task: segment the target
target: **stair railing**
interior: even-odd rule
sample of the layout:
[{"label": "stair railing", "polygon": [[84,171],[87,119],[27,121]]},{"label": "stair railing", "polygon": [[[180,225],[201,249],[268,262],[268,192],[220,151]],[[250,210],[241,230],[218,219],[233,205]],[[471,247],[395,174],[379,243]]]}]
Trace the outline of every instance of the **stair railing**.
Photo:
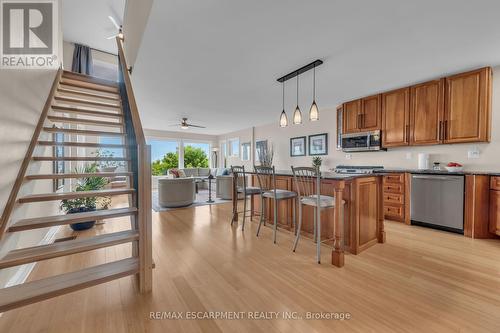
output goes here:
[{"label": "stair railing", "polygon": [[129,146],[130,168],[133,175],[131,178],[131,187],[135,189],[135,194],[132,198],[132,203],[138,210],[137,218],[133,223],[139,231],[139,237],[138,248],[134,248],[134,253],[139,256],[139,287],[141,292],[147,292],[152,290],[152,270],[153,266],[152,255],[152,217],[151,160],[151,146],[147,145],[132,87],[130,75],[124,53],[123,40],[116,36],[118,51],[119,90],[121,97],[127,143]]}]

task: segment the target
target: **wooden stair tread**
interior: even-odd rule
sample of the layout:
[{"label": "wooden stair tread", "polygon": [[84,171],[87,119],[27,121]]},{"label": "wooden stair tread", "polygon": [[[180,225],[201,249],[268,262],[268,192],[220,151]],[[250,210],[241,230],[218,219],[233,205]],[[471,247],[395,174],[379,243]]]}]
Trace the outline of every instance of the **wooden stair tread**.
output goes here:
[{"label": "wooden stair tread", "polygon": [[52,193],[34,194],[25,196],[18,199],[18,203],[25,203],[36,202],[49,201],[80,198],[91,197],[110,196],[119,195],[132,194],[136,191],[133,189],[128,188],[124,189],[110,189],[90,191],[61,192],[56,193]]},{"label": "wooden stair tread", "polygon": [[89,287],[130,275],[138,273],[139,269],[139,262],[137,258],[128,258],[121,260],[96,266],[73,272],[63,274],[2,289],[0,289],[0,312],[4,312],[11,309],[75,291],[81,289]]},{"label": "wooden stair tread", "polygon": [[123,117],[122,113],[116,112],[109,112],[98,109],[82,107],[72,106],[68,106],[53,104],[51,107],[54,112],[72,113],[76,113],[95,116],[111,118],[117,117],[119,118],[123,118]]},{"label": "wooden stair tread", "polygon": [[123,127],[123,123],[121,122],[116,122],[102,121],[89,119],[75,118],[64,117],[54,116],[49,115],[47,118],[49,120],[56,123],[73,123],[87,125],[101,126],[110,127]]},{"label": "wooden stair tread", "polygon": [[78,147],[82,147],[103,148],[117,148],[128,149],[128,146],[123,144],[105,144],[101,143],[79,142],[75,142],[67,141],[63,142],[49,141],[38,141],[37,145],[48,146],[59,146]]},{"label": "wooden stair tread", "polygon": [[126,230],[118,232],[99,235],[91,237],[85,237],[67,241],[54,243],[46,245],[37,246],[10,251],[7,255],[0,259],[0,269],[21,265],[73,254],[79,253],[130,242],[138,240],[139,234],[137,230]]},{"label": "wooden stair tread", "polygon": [[62,133],[70,133],[84,135],[106,136],[124,136],[127,134],[120,132],[96,131],[90,130],[85,130],[73,129],[65,128],[49,127],[45,127],[42,129],[46,132],[50,132],[55,133],[53,132]]},{"label": "wooden stair tread", "polygon": [[115,108],[120,108],[121,106],[120,104],[103,102],[90,100],[71,97],[61,96],[54,96],[54,99],[58,101],[68,102],[73,103],[79,103],[92,105],[99,106]]},{"label": "wooden stair tread", "polygon": [[66,156],[62,157],[46,156],[33,156],[32,159],[34,161],[129,161],[130,159],[131,158],[123,157],[102,157],[82,156],[72,156],[70,157]]},{"label": "wooden stair tread", "polygon": [[62,215],[49,216],[36,218],[23,219],[18,221],[8,228],[8,232],[16,232],[35,229],[44,228],[60,225],[64,225],[88,221],[91,218],[96,220],[100,220],[132,215],[137,213],[137,208],[133,207],[125,207],[127,208],[122,208],[102,210],[91,212],[86,212]]},{"label": "wooden stair tread", "polygon": [[74,80],[87,82],[105,85],[113,87],[117,87],[118,86],[118,82],[101,78],[81,73],[74,72],[66,70],[63,70],[62,77],[65,78]]},{"label": "wooden stair tread", "polygon": [[94,173],[78,173],[56,174],[37,174],[24,176],[26,180],[54,179],[75,179],[91,177],[105,177],[109,178],[120,177],[127,177],[132,176],[132,172],[98,172]]},{"label": "wooden stair tread", "polygon": [[73,78],[67,78],[63,77],[60,82],[60,84],[68,86],[72,86],[86,89],[104,92],[118,94],[119,90],[115,85],[115,87],[99,83],[94,83],[81,80],[71,79]]},{"label": "wooden stair tread", "polygon": [[98,94],[85,91],[70,89],[58,87],[58,92],[68,94],[74,94],[89,97],[99,98],[104,99],[116,101],[120,101],[120,99],[116,94],[115,96]]}]

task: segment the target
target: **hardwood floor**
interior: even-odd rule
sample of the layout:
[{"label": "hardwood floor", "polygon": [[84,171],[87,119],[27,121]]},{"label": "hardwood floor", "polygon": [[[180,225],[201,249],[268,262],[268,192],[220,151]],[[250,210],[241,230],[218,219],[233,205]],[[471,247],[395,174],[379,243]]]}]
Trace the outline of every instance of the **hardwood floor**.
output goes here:
[{"label": "hardwood floor", "polygon": [[[296,253],[291,253],[292,237],[288,232],[279,231],[277,245],[272,245],[270,228],[264,228],[259,238],[255,238],[256,222],[243,232],[229,225],[231,204],[182,209],[153,214],[154,285],[152,294],[140,296],[132,276],[4,313],[0,320],[0,332],[269,332],[415,332],[424,330],[428,332],[500,332],[500,242],[496,240],[475,240],[458,235],[391,222],[386,223],[387,243],[376,245],[357,256],[346,254],[345,267],[339,269],[329,264],[330,249],[323,247],[323,264],[317,265],[314,260],[315,246],[309,239],[302,239]],[[308,312],[349,312],[350,320],[194,320],[150,320],[150,312],[188,311],[295,311],[301,316]],[[63,258],[51,259],[37,265],[30,278],[35,279],[125,257],[130,253],[130,245],[126,244]],[[128,218],[115,218],[85,233],[101,233],[126,229]],[[60,236],[67,236],[69,227]]]}]

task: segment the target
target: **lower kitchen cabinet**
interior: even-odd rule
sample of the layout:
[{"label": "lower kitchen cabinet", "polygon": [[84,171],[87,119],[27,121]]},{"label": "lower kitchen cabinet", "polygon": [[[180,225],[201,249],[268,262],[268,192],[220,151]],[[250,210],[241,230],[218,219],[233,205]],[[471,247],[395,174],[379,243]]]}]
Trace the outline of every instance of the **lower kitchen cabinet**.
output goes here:
[{"label": "lower kitchen cabinet", "polygon": [[390,220],[405,222],[406,212],[407,211],[406,206],[408,204],[406,200],[407,197],[406,192],[406,178],[405,173],[394,173],[383,177],[383,206],[384,218]]},{"label": "lower kitchen cabinet", "polygon": [[500,177],[491,177],[490,185],[489,212],[489,231],[492,233],[500,236]]}]

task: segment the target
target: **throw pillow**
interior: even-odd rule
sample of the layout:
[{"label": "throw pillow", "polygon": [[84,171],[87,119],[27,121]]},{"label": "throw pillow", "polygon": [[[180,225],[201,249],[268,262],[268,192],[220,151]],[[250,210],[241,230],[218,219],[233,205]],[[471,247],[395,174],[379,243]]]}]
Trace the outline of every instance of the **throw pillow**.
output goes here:
[{"label": "throw pillow", "polygon": [[171,174],[175,177],[173,178],[178,178],[180,177],[179,172],[179,170],[177,169],[170,169],[169,172]]},{"label": "throw pillow", "polygon": [[182,178],[186,178],[186,174],[184,170],[180,169],[178,171],[179,176],[177,177]]}]

